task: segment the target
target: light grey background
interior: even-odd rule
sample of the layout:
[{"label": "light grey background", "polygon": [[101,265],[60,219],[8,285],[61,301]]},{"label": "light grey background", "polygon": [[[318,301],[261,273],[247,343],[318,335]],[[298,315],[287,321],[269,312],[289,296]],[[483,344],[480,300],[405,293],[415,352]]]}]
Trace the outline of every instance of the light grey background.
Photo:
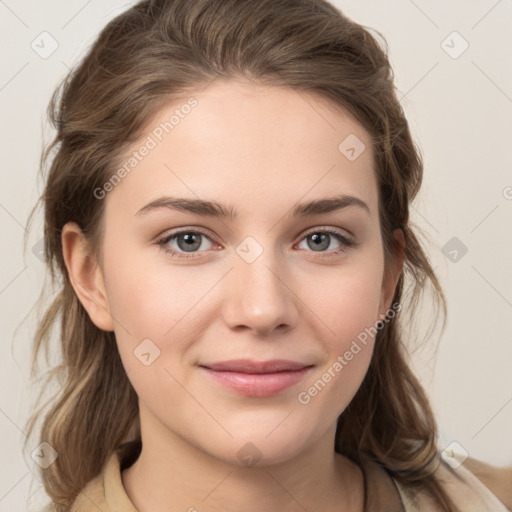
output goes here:
[{"label": "light grey background", "polygon": [[[432,242],[427,248],[448,298],[448,326],[441,339],[436,359],[432,351],[438,335],[423,350],[415,351],[411,361],[426,388],[440,424],[440,448],[456,441],[473,457],[498,465],[512,465],[512,261],[512,68],[512,2],[507,0],[441,1],[411,0],[381,1],[341,0],[332,2],[357,22],[382,32],[388,42],[400,96],[416,140],[425,158],[424,188],[412,211],[413,219]],[[35,221],[26,255],[22,255],[22,239],[28,213],[42,188],[36,177],[42,143],[52,136],[45,124],[45,111],[52,90],[108,21],[134,2],[108,0],[30,1],[0,0],[0,55],[1,156],[0,217],[2,232],[2,262],[0,270],[0,311],[2,339],[0,346],[0,440],[2,459],[0,470],[0,511],[35,510],[46,499],[36,475],[35,462],[23,458],[21,448],[25,435],[22,429],[35,391],[29,387],[29,361],[31,338],[35,326],[33,313],[25,318],[36,299],[43,281],[44,265],[30,250],[41,238],[41,216]],[[467,254],[449,252],[454,248],[446,245],[454,236],[467,247]],[[426,304],[418,325],[427,325],[431,307]],[[52,38],[59,46],[47,59],[35,52],[51,51]]]}]

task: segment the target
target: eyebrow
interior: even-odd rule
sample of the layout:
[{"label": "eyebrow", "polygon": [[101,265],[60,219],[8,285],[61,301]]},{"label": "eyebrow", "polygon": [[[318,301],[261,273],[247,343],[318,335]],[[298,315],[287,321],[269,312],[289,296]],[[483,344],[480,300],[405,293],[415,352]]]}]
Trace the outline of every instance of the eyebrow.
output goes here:
[{"label": "eyebrow", "polygon": [[[207,217],[235,220],[238,218],[238,212],[231,206],[225,206],[215,201],[209,201],[198,199],[179,198],[175,197],[164,196],[150,202],[139,210],[136,214],[136,216],[144,215],[152,211],[163,209],[169,209],[187,212]],[[318,199],[308,202],[295,204],[291,212],[288,217],[307,217],[315,215],[328,213],[344,209],[350,206],[358,207],[370,214],[370,210],[367,204],[359,198],[349,195],[339,195],[334,197]]]}]

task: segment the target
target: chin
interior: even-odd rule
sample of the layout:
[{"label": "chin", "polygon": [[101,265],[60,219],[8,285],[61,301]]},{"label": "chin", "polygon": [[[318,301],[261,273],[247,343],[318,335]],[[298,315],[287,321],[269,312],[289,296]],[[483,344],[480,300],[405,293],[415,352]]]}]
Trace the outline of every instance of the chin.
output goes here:
[{"label": "chin", "polygon": [[275,430],[269,435],[268,431],[261,431],[252,435],[238,436],[223,445],[225,449],[219,450],[219,445],[215,445],[215,450],[210,452],[212,455],[228,464],[243,467],[262,467],[271,466],[284,463],[296,457],[301,451],[304,440],[304,432],[297,434],[297,436],[284,435],[278,436]]}]

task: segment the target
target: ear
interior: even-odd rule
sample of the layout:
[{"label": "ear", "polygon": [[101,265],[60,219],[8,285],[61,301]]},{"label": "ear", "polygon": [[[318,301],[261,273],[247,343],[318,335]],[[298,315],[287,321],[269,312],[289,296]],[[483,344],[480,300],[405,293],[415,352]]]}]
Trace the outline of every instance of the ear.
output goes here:
[{"label": "ear", "polygon": [[393,232],[394,237],[397,242],[397,249],[393,258],[389,265],[389,268],[383,278],[381,293],[381,300],[379,310],[380,315],[386,315],[390,308],[397,284],[403,269],[405,246],[405,242],[403,232],[401,229],[395,229]]},{"label": "ear", "polygon": [[107,331],[114,331],[113,319],[111,315],[102,272],[99,264],[89,251],[87,242],[79,226],[75,223],[69,222],[62,228],[61,239],[64,259],[72,286],[78,298],[88,313],[91,320],[98,328]]}]

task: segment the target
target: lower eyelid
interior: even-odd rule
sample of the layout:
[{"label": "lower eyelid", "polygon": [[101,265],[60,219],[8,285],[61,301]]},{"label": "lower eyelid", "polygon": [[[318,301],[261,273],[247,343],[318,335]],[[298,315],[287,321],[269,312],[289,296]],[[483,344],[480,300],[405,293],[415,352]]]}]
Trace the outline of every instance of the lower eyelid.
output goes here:
[{"label": "lower eyelid", "polygon": [[[210,249],[189,253],[184,252],[171,248],[164,247],[172,240],[182,234],[191,233],[198,234],[207,239],[214,245],[219,245],[214,241],[210,235],[197,229],[191,230],[182,230],[165,236],[157,241],[156,243],[164,249],[166,253],[180,254],[177,258],[181,257],[186,258],[192,258],[204,252],[206,252]],[[327,255],[336,253],[350,248],[356,244],[352,237],[350,237],[331,229],[319,229],[307,232],[303,235],[297,243],[299,244],[305,240],[310,235],[319,233],[328,235],[335,238],[341,245],[337,248],[325,251],[318,251],[319,256],[323,254]],[[309,251],[312,252],[318,252],[316,251]]]}]

